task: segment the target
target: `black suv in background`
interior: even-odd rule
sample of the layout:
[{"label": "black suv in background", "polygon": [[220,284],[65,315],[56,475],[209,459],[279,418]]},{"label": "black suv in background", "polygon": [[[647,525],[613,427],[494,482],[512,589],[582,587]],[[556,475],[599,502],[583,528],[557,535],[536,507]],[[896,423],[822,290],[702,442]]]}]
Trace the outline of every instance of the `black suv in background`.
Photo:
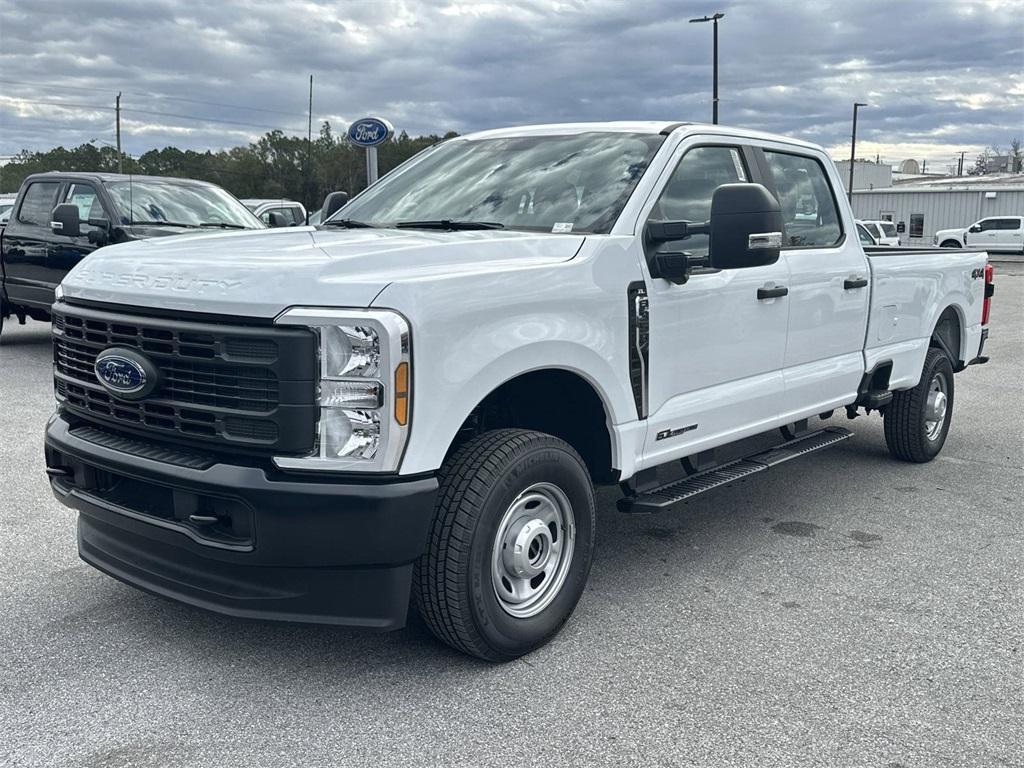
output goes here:
[{"label": "black suv in background", "polygon": [[23,324],[26,317],[48,321],[55,291],[65,274],[89,253],[104,245],[139,239],[219,229],[262,229],[266,226],[235,197],[214,184],[189,179],[97,173],[52,172],[28,176],[22,184],[9,219],[0,237],[0,331],[5,317],[16,315]]}]

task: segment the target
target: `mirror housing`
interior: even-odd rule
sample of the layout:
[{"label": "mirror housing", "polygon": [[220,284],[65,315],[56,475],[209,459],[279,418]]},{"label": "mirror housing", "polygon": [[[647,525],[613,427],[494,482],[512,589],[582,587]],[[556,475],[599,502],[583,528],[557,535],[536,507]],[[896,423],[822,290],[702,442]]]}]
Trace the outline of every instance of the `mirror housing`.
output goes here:
[{"label": "mirror housing", "polygon": [[968,231],[971,233],[977,233],[982,231],[982,230],[980,226],[981,225],[975,224],[970,227]]},{"label": "mirror housing", "polygon": [[271,228],[278,228],[287,227],[289,224],[284,215],[276,211],[271,211],[268,216],[268,223]]},{"label": "mirror housing", "polygon": [[52,233],[69,237],[79,237],[81,234],[81,223],[79,211],[77,205],[70,203],[63,203],[55,207],[52,212],[50,225]]},{"label": "mirror housing", "polygon": [[350,198],[347,192],[341,191],[335,191],[330,193],[325,197],[322,209],[321,223],[325,222],[329,218],[346,204]]},{"label": "mirror housing", "polygon": [[735,269],[772,264],[779,259],[783,241],[782,217],[779,202],[763,185],[752,183],[731,183],[717,187],[712,198],[710,225],[709,266],[715,269]]}]

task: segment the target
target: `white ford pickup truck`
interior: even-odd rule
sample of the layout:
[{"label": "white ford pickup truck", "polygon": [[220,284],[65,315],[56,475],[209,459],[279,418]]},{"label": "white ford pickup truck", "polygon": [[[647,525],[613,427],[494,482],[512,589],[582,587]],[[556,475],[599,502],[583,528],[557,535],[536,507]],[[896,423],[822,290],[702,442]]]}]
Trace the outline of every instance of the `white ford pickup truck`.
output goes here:
[{"label": "white ford pickup truck", "polygon": [[622,512],[653,512],[850,437],[843,427],[813,425],[839,409],[882,413],[888,450],[900,461],[927,462],[941,450],[953,416],[954,374],[984,358],[993,273],[983,252],[862,248],[835,169],[822,148],[788,138],[710,125],[626,122],[522,127],[455,137],[423,152],[356,197],[321,226],[147,240],[103,248],[70,271],[53,306],[54,375],[58,405],[45,433],[47,470],[57,499],[78,510],[79,551],[86,563],[142,589],[228,614],[389,629],[403,627],[411,601],[438,637],[469,654],[498,662],[525,654],[549,640],[569,617],[584,590],[596,542],[593,484],[620,484]]}]

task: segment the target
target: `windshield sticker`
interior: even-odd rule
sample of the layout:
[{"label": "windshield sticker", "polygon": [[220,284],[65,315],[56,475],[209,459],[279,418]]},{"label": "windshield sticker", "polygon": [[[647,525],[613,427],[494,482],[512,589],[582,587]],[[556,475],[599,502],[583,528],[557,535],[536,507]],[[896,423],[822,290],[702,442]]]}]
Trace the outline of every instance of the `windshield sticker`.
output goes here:
[{"label": "windshield sticker", "polygon": [[572,231],[573,227],[573,222],[555,222],[552,227],[551,233],[568,233]]}]

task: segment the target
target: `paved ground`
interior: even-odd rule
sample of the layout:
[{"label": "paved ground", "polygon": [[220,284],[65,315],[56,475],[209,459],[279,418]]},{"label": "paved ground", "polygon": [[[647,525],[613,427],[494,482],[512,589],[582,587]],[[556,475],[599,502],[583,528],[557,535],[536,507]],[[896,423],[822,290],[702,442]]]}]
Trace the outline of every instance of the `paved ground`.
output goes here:
[{"label": "paved ground", "polygon": [[634,520],[616,514],[611,490],[600,495],[599,552],[589,587],[573,619],[555,643],[523,660],[496,668],[462,657],[434,641],[420,623],[386,637],[318,627],[276,625],[223,618],[136,592],[83,565],[75,555],[73,514],[53,501],[43,475],[40,432],[52,405],[46,326],[8,327],[0,351],[0,764],[16,766],[162,766],[491,765],[1018,766],[1024,764],[1024,592],[1022,588],[1024,468],[1024,276],[999,277],[989,364],[958,375],[955,422],[942,457],[927,466],[901,465],[887,458],[879,418],[856,419],[856,437],[836,449],[705,497],[678,512]]}]

